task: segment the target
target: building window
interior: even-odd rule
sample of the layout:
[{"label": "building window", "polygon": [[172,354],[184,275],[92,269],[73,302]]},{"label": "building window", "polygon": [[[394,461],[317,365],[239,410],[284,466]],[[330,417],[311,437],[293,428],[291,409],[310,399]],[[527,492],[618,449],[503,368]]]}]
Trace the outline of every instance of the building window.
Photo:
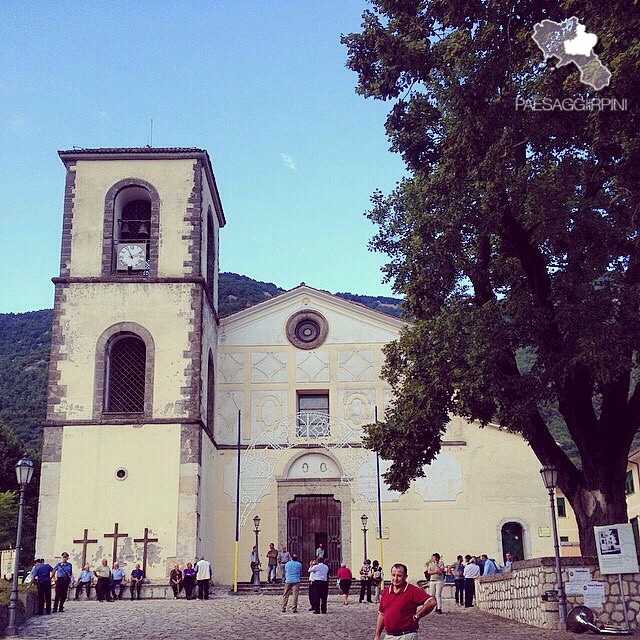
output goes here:
[{"label": "building window", "polygon": [[636,546],[636,549],[640,549],[640,534],[638,522],[638,517],[636,516],[629,521],[632,526],[632,530]]},{"label": "building window", "polygon": [[569,536],[559,536],[560,542],[561,543],[569,543]]},{"label": "building window", "polygon": [[213,301],[214,295],[215,265],[215,231],[211,209],[210,207],[207,214],[206,241],[206,274],[205,276],[207,289]]},{"label": "building window", "polygon": [[144,413],[146,364],[146,346],[143,340],[134,334],[121,334],[112,339],[107,347],[106,362],[104,402],[104,413]]},{"label": "building window", "polygon": [[625,477],[625,494],[628,495],[635,493],[635,490],[632,470],[627,470]]},{"label": "building window", "polygon": [[210,432],[213,433],[214,425],[215,399],[215,376],[214,371],[215,371],[212,352],[209,350],[207,372],[207,406],[206,423]]},{"label": "building window", "polygon": [[304,437],[316,437],[329,435],[329,398],[328,393],[298,393],[298,412],[297,435]]},{"label": "building window", "polygon": [[566,501],[564,497],[556,497],[557,513],[558,517],[566,517]]}]

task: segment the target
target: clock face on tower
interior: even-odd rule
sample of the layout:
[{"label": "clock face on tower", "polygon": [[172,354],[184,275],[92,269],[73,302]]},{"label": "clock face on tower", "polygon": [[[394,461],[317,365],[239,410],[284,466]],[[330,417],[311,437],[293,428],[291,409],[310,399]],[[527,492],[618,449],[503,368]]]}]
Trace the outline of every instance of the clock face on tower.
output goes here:
[{"label": "clock face on tower", "polygon": [[143,269],[146,261],[146,247],[144,244],[130,243],[125,244],[119,244],[117,252],[117,269],[120,271],[139,270]]}]

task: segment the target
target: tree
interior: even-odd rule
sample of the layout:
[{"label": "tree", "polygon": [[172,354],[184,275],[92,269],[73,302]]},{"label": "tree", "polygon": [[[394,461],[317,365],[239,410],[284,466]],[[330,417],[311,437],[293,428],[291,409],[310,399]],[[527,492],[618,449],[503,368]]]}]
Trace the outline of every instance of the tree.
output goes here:
[{"label": "tree", "polygon": [[[361,32],[342,37],[348,49],[348,67],[358,73],[357,91],[365,97],[394,101],[385,125],[393,151],[401,153],[409,173],[388,197],[376,191],[368,217],[379,227],[371,247],[391,257],[385,272],[397,292],[406,296],[406,311],[415,320],[387,350],[384,373],[396,396],[382,423],[368,427],[365,443],[393,462],[386,478],[392,488],[404,490],[438,452],[450,413],[485,424],[492,420],[524,436],[542,463],[557,465],[560,486],[576,513],[583,555],[595,555],[592,525],[627,521],[624,485],[627,456],[640,422],[638,367],[640,283],[640,158],[638,106],[640,102],[640,14],[632,4],[615,0],[604,9],[596,2],[476,0],[373,0],[373,9],[364,13]],[[612,74],[609,87],[597,93],[581,81],[576,65],[548,66],[533,39],[534,25],[545,19],[562,20],[575,14],[599,38],[598,54]],[[516,108],[516,101],[594,97],[628,99],[628,110],[559,111]],[[549,431],[550,407],[558,410],[580,457],[578,465],[570,460]],[[525,366],[519,356],[525,349],[530,356]]]}]

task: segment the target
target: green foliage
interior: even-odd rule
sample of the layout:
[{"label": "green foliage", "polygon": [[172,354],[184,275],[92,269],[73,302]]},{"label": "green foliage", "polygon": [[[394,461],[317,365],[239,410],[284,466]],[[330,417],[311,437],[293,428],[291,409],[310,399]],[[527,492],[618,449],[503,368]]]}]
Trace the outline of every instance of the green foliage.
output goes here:
[{"label": "green foliage", "polygon": [[220,316],[226,316],[283,292],[282,289],[271,283],[267,283],[256,281],[248,277],[232,273],[221,272],[219,275],[218,311]]},{"label": "green foliage", "polygon": [[48,369],[52,312],[49,309],[19,314],[0,314],[0,423],[4,423],[24,444],[39,448],[41,425],[45,418],[46,404],[43,400],[46,393],[46,378]]},{"label": "green foliage", "polygon": [[[640,101],[640,14],[630,2],[614,1],[603,12],[601,3],[537,0],[519,4],[505,1],[373,0],[373,10],[364,13],[362,32],[345,36],[349,67],[358,73],[360,94],[394,102],[385,125],[393,150],[401,153],[410,173],[388,197],[375,192],[369,217],[379,228],[371,247],[390,256],[386,272],[415,322],[388,350],[384,374],[393,386],[396,398],[385,423],[370,427],[366,443],[394,462],[387,477],[394,488],[403,489],[436,454],[450,413],[485,422],[493,420],[524,435],[542,463],[559,467],[559,485],[571,501],[580,526],[583,554],[594,550],[590,525],[627,519],[623,485],[627,454],[640,423],[640,389],[636,385],[636,356],[640,342],[640,252],[638,230],[640,203],[640,154],[638,108]],[[612,71],[611,85],[598,96],[628,99],[630,111],[525,111],[516,109],[516,99],[594,97],[595,92],[581,83],[574,64],[551,70],[532,39],[534,25],[547,17],[556,20],[575,15],[599,36],[601,61]],[[564,426],[580,459],[577,466],[557,444],[553,432]],[[589,514],[584,508],[589,492],[605,497]],[[526,349],[528,364],[520,369],[517,358]]]}]

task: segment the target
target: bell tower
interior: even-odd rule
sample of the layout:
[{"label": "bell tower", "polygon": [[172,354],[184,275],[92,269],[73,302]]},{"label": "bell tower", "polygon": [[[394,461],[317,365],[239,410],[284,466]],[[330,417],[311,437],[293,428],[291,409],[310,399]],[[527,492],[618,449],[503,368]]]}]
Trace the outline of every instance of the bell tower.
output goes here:
[{"label": "bell tower", "polygon": [[77,567],[85,556],[92,568],[104,557],[132,568],[135,561],[146,565],[147,579],[166,580],[168,566],[193,560],[195,554],[211,555],[215,504],[213,424],[217,333],[218,231],[226,223],[207,151],[195,148],[114,148],[59,151],[66,170],[60,273],[54,278],[55,292],[37,536],[37,554],[51,560],[63,549],[69,549]]}]

